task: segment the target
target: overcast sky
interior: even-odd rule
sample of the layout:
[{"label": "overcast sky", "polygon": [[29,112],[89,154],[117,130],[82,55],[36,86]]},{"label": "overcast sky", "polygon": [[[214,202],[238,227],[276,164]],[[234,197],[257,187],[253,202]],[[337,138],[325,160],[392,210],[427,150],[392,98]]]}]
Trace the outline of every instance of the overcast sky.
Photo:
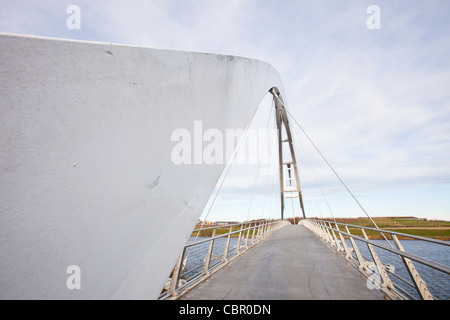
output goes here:
[{"label": "overcast sky", "polygon": [[[243,56],[269,62],[280,72],[285,88],[289,109],[371,215],[412,215],[421,217],[450,219],[450,1],[334,0],[288,0],[282,1],[260,0],[165,0],[159,1],[149,0],[121,1],[116,0],[56,1],[0,0],[0,31],[5,32],[116,43]],[[250,195],[248,188],[254,181],[236,175],[225,188],[225,197],[217,202],[238,201],[243,194]],[[67,6],[77,4],[81,11],[81,29],[69,30],[66,25]],[[366,11],[371,4],[380,7],[381,29],[368,29],[366,21],[372,15]],[[332,192],[332,178],[325,173],[327,167],[319,167],[320,159],[310,156],[318,175],[325,179],[322,186]],[[338,201],[335,216],[363,216],[362,212]],[[331,193],[328,199],[339,198],[338,193]],[[217,213],[213,220],[227,217]]]}]

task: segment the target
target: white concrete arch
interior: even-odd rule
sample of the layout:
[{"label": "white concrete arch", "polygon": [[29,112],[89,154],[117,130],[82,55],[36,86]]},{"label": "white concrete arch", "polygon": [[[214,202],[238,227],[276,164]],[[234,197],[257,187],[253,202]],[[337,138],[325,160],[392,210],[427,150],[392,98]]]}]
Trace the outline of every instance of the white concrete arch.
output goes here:
[{"label": "white concrete arch", "polygon": [[[111,44],[0,34],[0,220],[0,299],[156,299],[205,205],[225,165],[173,165],[170,157],[173,144],[170,134],[178,128],[192,128],[194,121],[202,121],[203,128],[245,128],[259,104],[270,88],[277,86],[285,99],[280,75],[272,66],[264,62],[238,57]],[[81,288],[69,290],[66,283],[71,274],[65,273],[70,265],[79,266]]]}]

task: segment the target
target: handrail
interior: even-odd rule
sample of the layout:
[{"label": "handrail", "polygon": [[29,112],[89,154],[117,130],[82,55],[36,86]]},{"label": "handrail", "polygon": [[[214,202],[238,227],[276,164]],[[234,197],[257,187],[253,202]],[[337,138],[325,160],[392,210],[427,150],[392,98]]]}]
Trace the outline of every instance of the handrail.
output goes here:
[{"label": "handrail", "polygon": [[[399,236],[411,238],[417,240],[425,241],[429,242],[443,245],[450,246],[450,242],[437,239],[430,238],[414,235],[392,231],[385,229],[378,229],[370,227],[354,225],[338,222],[336,223],[340,225],[357,228],[369,230],[378,232],[383,233],[398,235]],[[335,223],[337,222],[327,220],[319,220],[317,221],[321,221],[329,223]],[[316,220],[318,219],[308,219],[311,220]]]},{"label": "handrail", "polygon": [[[222,226],[217,226],[208,228],[196,229],[192,232],[214,229],[211,237],[190,243],[186,244],[183,249],[169,279],[166,284],[159,298],[160,300],[169,299],[176,299],[198,284],[206,279],[213,273],[220,269],[261,241],[283,224],[289,222],[277,220],[259,220],[255,221],[249,221],[241,223]],[[191,250],[195,247],[209,242],[209,246],[203,248],[204,251],[201,259],[197,258],[198,264],[187,270],[186,269],[190,256],[187,252],[187,249]],[[227,239],[223,252],[219,255],[213,255],[214,242],[222,237]],[[230,248],[231,236],[239,233],[238,238],[234,247]],[[216,230],[225,228],[230,228],[229,232],[218,235],[215,234]],[[196,271],[190,278],[181,279],[188,274],[192,273]],[[242,226],[239,230],[231,231],[235,226]],[[215,259],[217,263],[212,263]],[[230,254],[234,250],[234,252]]]},{"label": "handrail", "polygon": [[211,227],[195,229],[191,232],[199,232],[207,230],[218,229],[224,229],[226,228],[239,226],[245,224],[249,224],[261,222],[270,221],[280,221],[278,220],[266,220],[260,219],[262,220],[256,220],[239,223],[233,224],[222,225],[218,225]]},{"label": "handrail", "polygon": [[[439,263],[434,262],[430,260],[419,257],[413,254],[407,253],[407,252],[392,248],[362,237],[357,236],[331,227],[323,226],[326,228],[340,233],[347,236],[383,249],[390,252],[410,259],[418,262],[445,273],[450,274],[450,268],[446,266]],[[385,231],[383,230],[374,229],[370,228],[370,229],[385,233]]]},{"label": "handrail", "polygon": [[[382,229],[378,229],[333,221],[314,219],[304,219],[301,223],[325,242],[334,250],[340,254],[345,253],[344,257],[353,265],[357,267],[364,274],[368,277],[372,274],[370,268],[372,262],[361,254],[357,245],[354,240],[358,240],[366,243],[374,264],[381,279],[381,289],[391,297],[395,298],[406,299],[405,295],[411,299],[412,295],[390,280],[389,273],[402,281],[406,284],[415,288],[421,299],[431,300],[434,299],[426,284],[413,264],[412,261],[431,268],[446,275],[450,275],[450,267],[424,258],[411,253],[406,252],[397,236],[405,237],[417,240],[426,241],[435,244],[450,246],[449,242]],[[394,274],[393,271],[388,270],[388,265],[384,265],[378,257],[374,247],[382,249],[398,256],[405,266],[412,283]],[[383,244],[369,239],[364,230],[370,230],[391,235],[393,241],[396,247],[389,247]],[[364,237],[351,234],[348,227],[360,229]],[[349,238],[352,248],[345,241],[344,236]],[[339,230],[339,226],[344,226],[346,231]],[[340,239],[336,237],[336,232]]]},{"label": "handrail", "polygon": [[[253,227],[249,227],[247,228],[238,230],[230,232],[216,236],[212,237],[209,237],[206,239],[191,243],[186,244],[185,247],[185,248],[197,245],[203,243],[230,235],[243,232],[244,231],[251,230],[255,228]],[[217,228],[223,229],[227,228],[225,227],[219,227]],[[227,225],[228,228],[234,226],[232,225]],[[276,222],[272,222],[271,224],[275,223]],[[238,224],[241,225],[245,225],[243,224]],[[205,230],[207,229],[203,229],[201,230]]]}]

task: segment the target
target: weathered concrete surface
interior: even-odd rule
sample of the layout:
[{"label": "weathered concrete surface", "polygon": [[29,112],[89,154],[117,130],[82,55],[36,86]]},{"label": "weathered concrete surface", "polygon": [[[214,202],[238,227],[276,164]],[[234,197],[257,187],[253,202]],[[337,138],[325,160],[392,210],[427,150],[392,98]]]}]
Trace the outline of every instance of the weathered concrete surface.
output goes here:
[{"label": "weathered concrete surface", "polygon": [[[195,137],[194,122],[200,121],[204,132],[209,129],[245,129],[269,89],[274,86],[282,91],[282,84],[277,71],[267,63],[246,58],[110,44],[0,34],[0,299],[156,299],[210,196],[227,162],[212,165],[174,164],[171,151],[181,138],[172,136],[175,131],[181,129],[192,135],[192,141],[200,147],[200,159],[202,155],[202,133]],[[81,289],[69,290],[65,283],[71,275],[65,272],[72,264],[81,268]]]},{"label": "weathered concrete surface", "polygon": [[237,259],[227,267],[213,275],[209,280],[184,295],[180,299],[231,300],[309,300],[313,299],[330,300],[370,300],[385,299],[380,290],[369,290],[366,284],[366,280],[362,278],[357,270],[347,264],[344,259],[338,256],[308,230],[302,226],[296,225],[291,225],[279,229],[265,240],[247,253]]}]

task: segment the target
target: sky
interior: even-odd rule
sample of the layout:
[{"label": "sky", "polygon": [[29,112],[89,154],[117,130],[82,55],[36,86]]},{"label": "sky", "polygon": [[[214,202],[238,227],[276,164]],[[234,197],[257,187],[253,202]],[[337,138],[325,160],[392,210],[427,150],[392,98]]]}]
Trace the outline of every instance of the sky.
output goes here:
[{"label": "sky", "polygon": [[[314,142],[369,214],[373,217],[391,215],[450,220],[450,18],[450,2],[446,0],[390,0],[231,0],[227,1],[207,0],[145,0],[124,1],[114,0],[56,1],[0,0],[0,32],[85,40],[241,56],[266,61],[279,71],[285,87],[287,105],[290,112]],[[253,170],[233,168],[210,213],[209,220],[241,220],[243,214],[252,219],[262,212],[270,218],[279,215],[278,191],[274,185],[276,177],[268,175],[255,182],[255,176],[242,174]],[[325,199],[333,205],[332,215],[338,217],[364,215],[320,157],[312,149],[309,157],[299,157],[304,173],[301,178],[308,215],[329,217]],[[66,23],[70,15],[66,10],[71,4],[80,7],[80,29],[69,29]],[[373,22],[373,12],[366,11],[372,4],[380,8],[378,29],[368,28],[368,21]],[[302,144],[296,147],[300,154],[311,147],[297,126],[292,127]],[[270,97],[266,97],[260,107],[261,124],[271,107]],[[299,207],[286,209],[286,216],[299,215]],[[315,182],[315,175],[319,178],[320,186]]]}]

